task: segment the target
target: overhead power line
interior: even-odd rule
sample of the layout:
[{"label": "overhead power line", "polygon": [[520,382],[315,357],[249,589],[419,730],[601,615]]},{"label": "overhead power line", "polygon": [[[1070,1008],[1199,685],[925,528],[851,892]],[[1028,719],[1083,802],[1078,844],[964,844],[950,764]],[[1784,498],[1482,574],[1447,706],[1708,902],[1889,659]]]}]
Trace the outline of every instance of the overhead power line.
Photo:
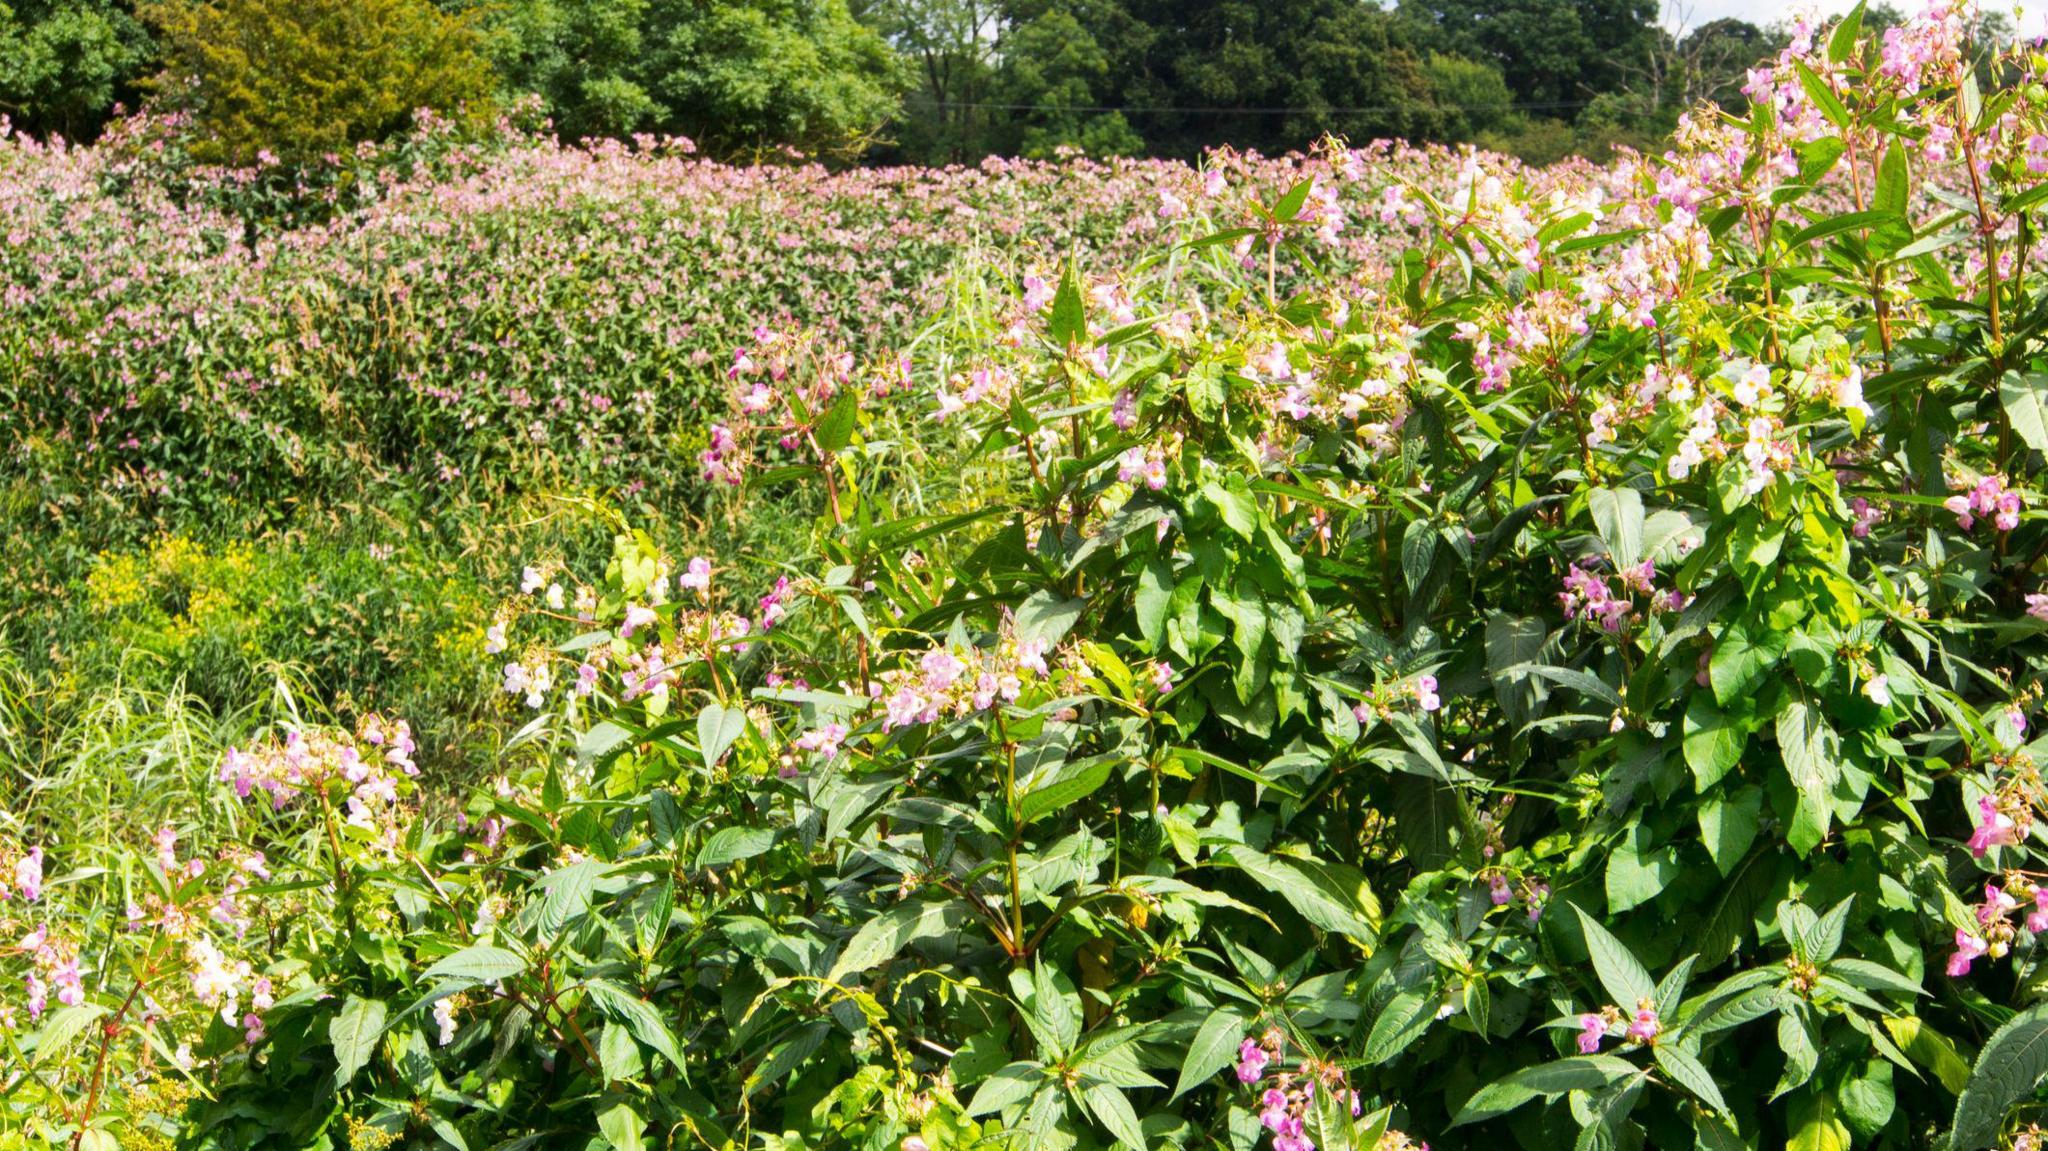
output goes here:
[{"label": "overhead power line", "polygon": [[[1286,115],[1310,113],[1341,114],[1367,114],[1406,111],[1413,106],[1279,107],[1212,107],[1117,105],[1090,105],[949,101],[929,101],[912,99],[912,103],[927,107],[1016,111],[1065,112],[1128,112],[1154,114],[1231,114]],[[1469,111],[1561,110],[1587,107],[1592,101],[1555,101],[1476,104],[1454,104],[1430,103],[1430,107],[1446,110]]]}]

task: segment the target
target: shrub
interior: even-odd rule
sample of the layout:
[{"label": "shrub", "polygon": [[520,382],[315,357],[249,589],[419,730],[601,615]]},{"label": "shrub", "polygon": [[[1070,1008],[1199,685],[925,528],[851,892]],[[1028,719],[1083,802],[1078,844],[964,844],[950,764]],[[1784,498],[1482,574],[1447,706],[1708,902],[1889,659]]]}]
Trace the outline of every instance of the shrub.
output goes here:
[{"label": "shrub", "polygon": [[192,114],[191,152],[204,161],[245,165],[269,158],[295,165],[351,155],[358,144],[380,140],[404,127],[420,108],[448,114],[489,99],[496,83],[468,22],[444,14],[427,0],[164,0],[146,5],[145,13],[159,31],[166,68],[156,83],[163,100]]},{"label": "shrub", "polygon": [[[728,404],[696,458],[739,508],[795,484],[819,510],[806,546],[775,558],[671,553],[621,518],[605,566],[537,556],[485,633],[506,706],[527,719],[493,779],[453,814],[409,788],[397,724],[292,728],[222,758],[221,779],[251,813],[239,850],[290,863],[278,893],[317,892],[333,912],[278,920],[261,976],[274,984],[256,1039],[207,1047],[188,1140],[210,1148],[410,1140],[468,1146],[581,1139],[587,1146],[1403,1148],[1417,1141],[1550,1147],[2034,1147],[2048,1020],[2032,970],[2048,907],[2037,859],[2042,645],[2043,279],[2025,263],[2048,169],[2047,103],[1972,82],[1956,10],[1937,9],[1872,40],[1859,17],[1794,38],[1744,117],[1695,112],[1669,156],[1529,179],[1474,153],[1444,195],[1341,148],[1305,179],[1253,166],[1169,190],[1159,251],[1126,267],[1072,264],[941,315],[903,359],[850,355],[831,333],[766,324],[724,360]],[[49,1092],[59,1138],[99,1118],[72,1062]],[[1324,256],[1353,229],[1395,249],[1370,269],[1328,271]],[[117,1012],[125,976],[97,973],[89,1009]]]}]

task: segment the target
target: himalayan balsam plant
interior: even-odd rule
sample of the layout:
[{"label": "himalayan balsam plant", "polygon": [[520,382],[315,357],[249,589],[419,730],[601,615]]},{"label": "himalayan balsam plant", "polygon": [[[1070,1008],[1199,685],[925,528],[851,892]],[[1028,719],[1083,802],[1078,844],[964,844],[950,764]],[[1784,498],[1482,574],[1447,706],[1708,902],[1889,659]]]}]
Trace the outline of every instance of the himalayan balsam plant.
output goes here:
[{"label": "himalayan balsam plant", "polygon": [[[109,1011],[138,984],[180,987],[162,1045],[103,1027],[132,1101],[167,1088],[190,1041],[190,1087],[164,1129],[193,1147],[1030,1148],[1659,1148],[2038,1147],[2048,1027],[2035,939],[2048,920],[2037,716],[2044,683],[2048,289],[2032,252],[2048,187],[2048,59],[2024,47],[1976,67],[1964,12],[1945,3],[1870,36],[1860,11],[1794,37],[1749,83],[1746,112],[1694,111],[1666,154],[1540,176],[1467,152],[1424,180],[1382,146],[1341,146],[1289,171],[1227,160],[1162,181],[1127,259],[1001,258],[902,348],[857,347],[845,332],[764,315],[716,361],[723,405],[663,412],[704,432],[678,457],[729,516],[816,509],[801,555],[666,555],[622,516],[603,572],[540,555],[484,631],[506,714],[523,718],[496,774],[461,804],[412,786],[396,724],[282,736],[223,763],[221,782],[262,818],[191,880],[213,901],[260,851],[268,898],[297,904],[255,948],[209,918],[224,979],[195,988],[186,949],[151,974],[152,936],[81,910],[6,962]],[[109,1130],[74,1053],[35,1080],[51,1133]],[[109,864],[5,908],[114,906]],[[17,1050],[42,1049],[55,1023],[8,999]]]}]

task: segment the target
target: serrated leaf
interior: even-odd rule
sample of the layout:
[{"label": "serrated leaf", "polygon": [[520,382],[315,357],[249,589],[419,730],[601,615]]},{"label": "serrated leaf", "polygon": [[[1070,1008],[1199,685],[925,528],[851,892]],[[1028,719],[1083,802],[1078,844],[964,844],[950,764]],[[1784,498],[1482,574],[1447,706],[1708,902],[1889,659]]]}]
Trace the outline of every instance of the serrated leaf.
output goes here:
[{"label": "serrated leaf", "polygon": [[446,980],[454,980],[474,984],[490,984],[514,977],[526,971],[526,961],[514,952],[490,945],[475,945],[444,957],[421,973],[420,981],[429,983]]},{"label": "serrated leaf", "polygon": [[2044,1074],[2048,1074],[2048,1003],[2038,1004],[2014,1016],[1991,1036],[1977,1057],[1969,1079],[1956,1105],[1948,1147],[1953,1151],[1977,1151],[1994,1143],[2006,1112],[2014,1103],[2033,1094]]},{"label": "serrated leaf", "polygon": [[1655,1062],[1673,1081],[1678,1083],[1695,1097],[1723,1116],[1729,1115],[1729,1109],[1710,1072],[1694,1055],[1677,1045],[1661,1044],[1655,1048]]},{"label": "serrated leaf", "polygon": [[706,768],[715,766],[722,760],[726,752],[745,730],[746,718],[743,710],[712,703],[699,712],[696,723],[700,751]]},{"label": "serrated leaf", "polygon": [[966,1114],[972,1116],[991,1114],[1028,1099],[1044,1080],[1040,1065],[1028,1062],[1012,1062],[985,1079],[967,1105]]},{"label": "serrated leaf", "polygon": [[1019,824],[1025,826],[1045,816],[1059,812],[1098,790],[1109,778],[1113,766],[1106,760],[1099,760],[1066,764],[1051,780],[1027,793],[1019,801]]},{"label": "serrated leaf", "polygon": [[1451,1126],[1457,1127],[1505,1114],[1540,1096],[1553,1096],[1573,1091],[1593,1091],[1637,1073],[1637,1068],[1626,1060],[1610,1055],[1582,1055],[1533,1065],[1512,1073],[1474,1093],[1459,1111]]},{"label": "serrated leaf", "polygon": [[1220,1008],[1209,1015],[1198,1030],[1183,1060],[1179,1078],[1172,1097],[1177,1098],[1206,1081],[1233,1062],[1245,1032],[1246,1020],[1243,1015],[1229,1008]]},{"label": "serrated leaf", "polygon": [[1572,905],[1581,925],[1594,969],[1611,1002],[1625,1011],[1633,1011],[1639,1000],[1654,998],[1655,985],[1645,969],[1632,953],[1601,924],[1576,905]]},{"label": "serrated leaf", "polygon": [[2048,376],[2007,371],[2000,382],[2000,397],[2012,429],[2028,447],[2036,451],[2048,453]]},{"label": "serrated leaf", "polygon": [[1719,708],[1707,692],[1694,692],[1689,700],[1683,722],[1683,755],[1694,775],[1697,790],[1704,794],[1739,762],[1746,740],[1744,731]]},{"label": "serrated leaf", "polygon": [[893,958],[913,941],[950,934],[963,914],[959,906],[948,900],[910,900],[896,905],[867,921],[855,934],[836,960],[827,977],[829,982],[844,983],[849,976],[860,974]]},{"label": "serrated leaf", "polygon": [[773,847],[777,834],[773,828],[726,827],[709,836],[696,854],[696,867],[707,868],[724,866],[763,854]]},{"label": "serrated leaf", "polygon": [[329,1022],[328,1037],[333,1049],[336,1062],[335,1083],[337,1087],[346,1086],[370,1059],[383,1032],[387,1014],[386,1004],[380,1000],[363,998],[351,995],[344,1002],[343,1006]]},{"label": "serrated leaf", "polygon": [[586,993],[607,1018],[623,1026],[641,1043],[660,1055],[678,1069],[684,1068],[684,1063],[676,1037],[660,1014],[651,1004],[625,988],[601,979],[590,979],[585,984]]},{"label": "serrated leaf", "polygon": [[828,453],[837,453],[849,445],[856,426],[861,393],[861,389],[850,386],[843,389],[835,401],[815,427],[812,434],[819,448]]}]

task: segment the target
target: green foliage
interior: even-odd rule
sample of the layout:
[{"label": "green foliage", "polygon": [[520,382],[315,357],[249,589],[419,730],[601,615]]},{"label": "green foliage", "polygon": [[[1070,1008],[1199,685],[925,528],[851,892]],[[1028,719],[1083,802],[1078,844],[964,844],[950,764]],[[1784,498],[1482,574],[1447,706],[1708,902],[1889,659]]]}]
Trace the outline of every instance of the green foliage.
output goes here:
[{"label": "green foliage", "polygon": [[194,129],[187,146],[198,159],[247,166],[267,154],[292,165],[351,155],[357,144],[377,141],[407,125],[420,108],[446,114],[479,114],[494,86],[471,23],[442,14],[427,0],[163,0],[145,5],[142,14],[159,29],[165,69],[154,83],[163,102],[191,114]]},{"label": "green foliage", "polygon": [[[2048,683],[2042,380],[2048,376],[2048,276],[2032,261],[2048,101],[1978,84],[1948,13],[1933,12],[1877,46],[1850,17],[1758,76],[1763,102],[1739,117],[1700,107],[1668,155],[1537,172],[1494,155],[1328,147],[1320,158],[1169,170],[1117,215],[1144,250],[990,251],[959,269],[906,346],[868,357],[795,318],[749,324],[703,388],[649,393],[649,412],[706,429],[687,445],[701,513],[774,547],[666,546],[631,513],[605,511],[594,547],[520,538],[490,521],[461,549],[507,598],[472,621],[510,733],[474,789],[420,774],[414,730],[363,708],[345,728],[285,709],[275,733],[210,732],[220,787],[146,840],[118,813],[81,835],[50,770],[0,819],[0,966],[21,995],[0,1124],[46,1144],[168,1140],[210,1149],[391,1144],[832,1149],[1321,1147],[1403,1151],[1414,1131],[1448,1147],[2037,1147],[2048,1032],[2040,1017],[2048,738],[2027,738]],[[339,555],[265,567],[249,552],[172,542],[101,561],[86,587],[115,644],[234,645],[297,612],[275,588],[350,567]],[[0,736],[40,697],[0,667]]]},{"label": "green foliage", "polygon": [[38,134],[60,134],[76,140],[94,136],[118,100],[133,102],[144,65],[152,58],[153,46],[145,29],[134,19],[129,5],[118,0],[18,0],[0,6],[0,111],[8,115],[16,129]]},{"label": "green foliage", "polygon": [[1435,101],[1443,111],[1445,139],[1453,141],[1471,141],[1480,134],[1500,129],[1512,116],[1513,96],[1497,68],[1458,56],[1433,51],[1427,56],[1424,66]]}]

